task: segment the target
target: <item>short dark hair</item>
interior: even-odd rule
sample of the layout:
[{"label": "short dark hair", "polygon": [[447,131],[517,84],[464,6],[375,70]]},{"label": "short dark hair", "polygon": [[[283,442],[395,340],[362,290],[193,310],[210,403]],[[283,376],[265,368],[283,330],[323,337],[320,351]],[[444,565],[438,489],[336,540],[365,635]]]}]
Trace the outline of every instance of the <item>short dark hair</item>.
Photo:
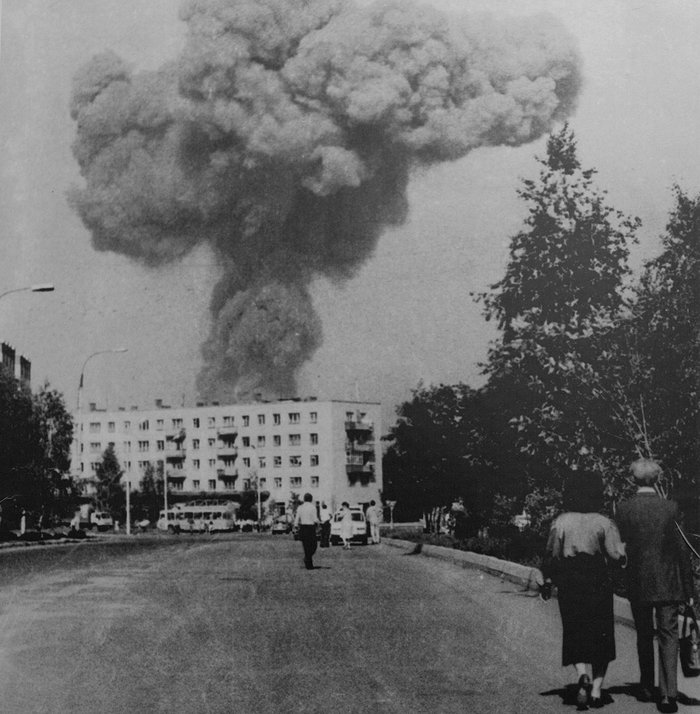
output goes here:
[{"label": "short dark hair", "polygon": [[306,502],[312,502],[313,499],[312,494],[307,492],[307,493],[304,494],[303,500]]},{"label": "short dark hair", "polygon": [[590,471],[572,471],[565,477],[563,492],[563,506],[565,511],[583,513],[600,512],[603,507],[604,484],[601,474]]}]

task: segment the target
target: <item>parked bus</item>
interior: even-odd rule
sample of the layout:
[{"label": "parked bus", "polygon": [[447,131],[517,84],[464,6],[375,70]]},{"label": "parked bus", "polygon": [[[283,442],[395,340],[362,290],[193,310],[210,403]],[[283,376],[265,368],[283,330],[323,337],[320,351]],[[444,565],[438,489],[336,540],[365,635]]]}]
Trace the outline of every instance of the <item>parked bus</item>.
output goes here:
[{"label": "parked bus", "polygon": [[158,520],[156,525],[157,529],[172,533],[181,532],[195,533],[212,532],[222,532],[234,530],[236,508],[234,502],[210,501],[195,501],[188,503],[176,504],[165,513],[165,509],[160,511]]}]

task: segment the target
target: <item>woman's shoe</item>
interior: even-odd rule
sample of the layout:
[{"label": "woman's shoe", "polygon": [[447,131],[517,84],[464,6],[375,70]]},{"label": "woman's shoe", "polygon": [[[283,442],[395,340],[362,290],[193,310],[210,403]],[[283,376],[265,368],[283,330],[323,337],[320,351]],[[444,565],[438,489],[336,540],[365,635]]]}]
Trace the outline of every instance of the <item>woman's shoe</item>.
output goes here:
[{"label": "woman's shoe", "polygon": [[592,687],[590,678],[586,673],[580,676],[578,683],[577,699],[577,705],[582,708],[587,706],[589,703],[591,687]]},{"label": "woman's shoe", "polygon": [[591,696],[588,702],[588,706],[592,709],[598,709],[603,708],[604,704],[603,701],[602,696],[596,697]]}]

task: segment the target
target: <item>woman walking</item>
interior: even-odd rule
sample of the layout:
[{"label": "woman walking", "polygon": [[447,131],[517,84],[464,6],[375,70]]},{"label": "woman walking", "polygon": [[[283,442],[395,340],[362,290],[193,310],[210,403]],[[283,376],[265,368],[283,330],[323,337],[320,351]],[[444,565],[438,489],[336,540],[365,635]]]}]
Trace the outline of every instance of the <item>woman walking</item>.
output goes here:
[{"label": "woman walking", "polygon": [[340,534],[343,541],[343,549],[349,549],[352,536],[352,514],[348,502],[343,502],[341,515]]},{"label": "woman walking", "polygon": [[545,586],[555,584],[558,590],[558,600],[563,627],[562,666],[574,665],[578,676],[577,703],[580,707],[602,708],[602,687],[609,662],[615,659],[615,651],[612,586],[608,571],[609,561],[619,561],[624,558],[624,548],[616,525],[608,518],[600,513],[603,505],[603,483],[600,475],[590,472],[572,472],[565,480],[563,498],[564,512],[555,519],[550,532],[543,571]]}]

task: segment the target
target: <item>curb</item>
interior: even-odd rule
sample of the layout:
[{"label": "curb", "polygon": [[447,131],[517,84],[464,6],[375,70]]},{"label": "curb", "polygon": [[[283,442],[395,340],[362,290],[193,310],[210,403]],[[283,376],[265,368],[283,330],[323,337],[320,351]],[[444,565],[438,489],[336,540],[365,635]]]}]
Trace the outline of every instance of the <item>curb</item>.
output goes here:
[{"label": "curb", "polygon": [[[543,579],[541,571],[537,568],[499,559],[494,557],[467,551],[385,537],[381,543],[412,553],[439,559],[460,567],[480,570],[522,586],[527,590],[537,591],[539,586]],[[626,599],[615,595],[613,604],[615,621],[630,627],[634,627],[630,604]]]}]

